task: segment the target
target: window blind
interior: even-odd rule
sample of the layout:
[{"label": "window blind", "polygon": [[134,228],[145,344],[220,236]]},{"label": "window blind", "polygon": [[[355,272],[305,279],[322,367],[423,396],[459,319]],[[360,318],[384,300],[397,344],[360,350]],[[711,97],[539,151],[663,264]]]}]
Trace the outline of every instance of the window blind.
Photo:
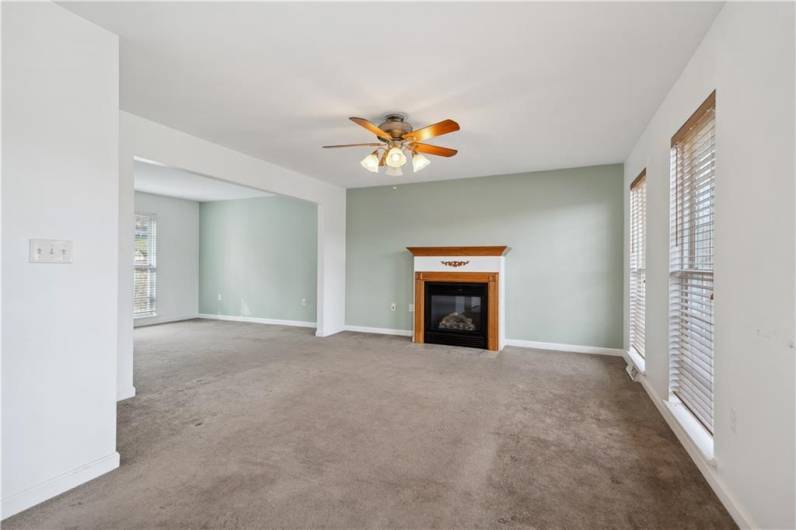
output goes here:
[{"label": "window blind", "polygon": [[630,190],[630,258],[629,271],[630,275],[629,298],[629,331],[630,345],[640,356],[645,357],[645,332],[646,268],[646,170],[643,170],[639,176],[631,183]]},{"label": "window blind", "polygon": [[713,254],[715,159],[715,90],[672,138],[671,151],[670,214],[670,269],[669,308],[670,390],[712,434],[713,431],[713,389],[714,361],[713,334],[713,283],[714,267]]},{"label": "window blind", "polygon": [[134,317],[152,316],[156,314],[156,286],[157,282],[156,255],[157,244],[156,239],[156,216],[149,214],[135,214],[134,284],[133,301],[133,311]]}]

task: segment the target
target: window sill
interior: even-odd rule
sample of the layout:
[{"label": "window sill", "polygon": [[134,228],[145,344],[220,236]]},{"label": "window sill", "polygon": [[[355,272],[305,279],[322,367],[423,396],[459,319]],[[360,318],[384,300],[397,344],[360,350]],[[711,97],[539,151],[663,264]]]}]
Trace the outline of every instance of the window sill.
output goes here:
[{"label": "window sill", "polygon": [[645,359],[631,346],[625,353],[626,361],[634,366],[641,375],[646,375],[645,366]]},{"label": "window sill", "polygon": [[715,467],[714,448],[714,441],[713,437],[680,400],[673,396],[668,401],[664,401],[665,405],[679,425],[685,433],[702,454],[708,464]]},{"label": "window sill", "polygon": [[153,312],[151,313],[134,314],[133,317],[134,320],[150,318],[158,316],[156,312]]}]

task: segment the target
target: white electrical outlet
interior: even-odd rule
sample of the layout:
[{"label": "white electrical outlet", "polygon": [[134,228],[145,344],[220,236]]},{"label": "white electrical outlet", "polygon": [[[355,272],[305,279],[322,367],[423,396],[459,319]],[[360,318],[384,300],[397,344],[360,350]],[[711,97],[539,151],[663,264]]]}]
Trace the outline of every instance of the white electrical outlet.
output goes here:
[{"label": "white electrical outlet", "polygon": [[46,263],[63,264],[72,263],[72,241],[64,240],[34,239],[29,240],[29,262],[34,263]]},{"label": "white electrical outlet", "polygon": [[394,312],[397,308],[396,303],[392,303],[390,307],[390,310]]},{"label": "white electrical outlet", "polygon": [[217,299],[218,301],[222,301],[222,294],[220,293],[217,294]]},{"label": "white electrical outlet", "polygon": [[306,298],[302,298],[300,303],[301,303],[302,306],[306,306],[307,305],[307,301]]},{"label": "white electrical outlet", "polygon": [[413,311],[414,313],[415,308],[414,304],[409,304],[408,307],[408,312],[412,313]]}]

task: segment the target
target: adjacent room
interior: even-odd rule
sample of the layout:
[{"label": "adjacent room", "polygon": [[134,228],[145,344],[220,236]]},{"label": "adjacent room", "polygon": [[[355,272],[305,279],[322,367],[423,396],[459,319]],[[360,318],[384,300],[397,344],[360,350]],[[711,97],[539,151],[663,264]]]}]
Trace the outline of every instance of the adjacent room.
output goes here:
[{"label": "adjacent room", "polygon": [[263,528],[729,528],[796,529],[796,3],[786,2],[2,2],[2,432],[0,516],[6,529]]},{"label": "adjacent room", "polygon": [[156,163],[137,160],[134,164],[135,256],[134,260],[133,319],[135,327],[199,318],[242,320],[267,324],[293,325],[314,328],[317,261],[317,217],[315,204],[295,198],[281,196]]}]

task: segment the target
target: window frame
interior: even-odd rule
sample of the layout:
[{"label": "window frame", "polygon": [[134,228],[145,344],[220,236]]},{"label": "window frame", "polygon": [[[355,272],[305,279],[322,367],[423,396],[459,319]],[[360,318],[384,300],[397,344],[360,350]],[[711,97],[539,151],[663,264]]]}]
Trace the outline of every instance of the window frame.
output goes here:
[{"label": "window frame", "polygon": [[675,134],[671,140],[670,192],[669,303],[669,402],[683,406],[712,437],[714,431],[715,405],[714,363],[715,359],[714,334],[714,279],[715,271],[714,254],[715,218],[716,151],[715,128],[716,93],[715,89]]},{"label": "window frame", "polygon": [[[133,274],[133,319],[149,318],[157,316],[157,245],[158,218],[156,213],[149,213],[135,212],[134,231]],[[150,226],[149,230],[148,245],[149,249],[147,262],[143,264],[136,262],[137,245],[138,237],[138,230],[137,226],[139,217],[143,217],[147,218]],[[146,311],[138,311],[136,308],[137,277],[139,272],[143,272],[147,273],[148,279],[148,303]]]},{"label": "window frame", "polygon": [[[646,358],[646,244],[646,220],[647,214],[646,201],[647,189],[646,168],[631,182],[629,190],[630,211],[629,272],[628,320],[629,350],[641,357],[642,361]],[[635,314],[640,310],[640,315]]]}]

